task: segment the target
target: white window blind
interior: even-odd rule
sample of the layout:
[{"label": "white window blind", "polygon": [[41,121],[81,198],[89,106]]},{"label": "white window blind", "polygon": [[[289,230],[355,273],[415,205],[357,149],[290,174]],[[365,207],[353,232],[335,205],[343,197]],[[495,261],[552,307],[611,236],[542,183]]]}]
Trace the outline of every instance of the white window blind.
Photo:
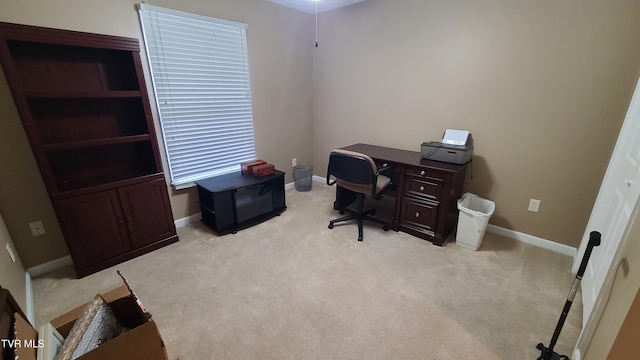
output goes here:
[{"label": "white window blind", "polygon": [[178,186],[203,178],[238,170],[241,162],[256,159],[246,40],[246,24],[217,19],[144,4],[138,6],[154,87],[170,169],[172,184]]}]

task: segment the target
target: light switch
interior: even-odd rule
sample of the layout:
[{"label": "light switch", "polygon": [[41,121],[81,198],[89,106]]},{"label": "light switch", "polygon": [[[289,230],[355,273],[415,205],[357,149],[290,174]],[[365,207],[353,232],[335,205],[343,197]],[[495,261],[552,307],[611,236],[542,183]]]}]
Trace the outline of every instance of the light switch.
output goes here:
[{"label": "light switch", "polygon": [[536,214],[539,210],[541,202],[541,200],[535,199],[530,199],[528,210],[532,212],[536,212]]},{"label": "light switch", "polygon": [[11,246],[8,242],[6,245],[7,252],[8,252],[11,259],[14,264],[16,261],[15,255]]}]

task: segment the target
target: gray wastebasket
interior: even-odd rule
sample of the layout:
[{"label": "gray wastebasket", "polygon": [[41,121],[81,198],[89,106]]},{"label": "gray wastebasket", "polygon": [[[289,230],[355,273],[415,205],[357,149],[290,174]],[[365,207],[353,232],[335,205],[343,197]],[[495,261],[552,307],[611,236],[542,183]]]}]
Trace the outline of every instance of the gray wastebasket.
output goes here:
[{"label": "gray wastebasket", "polygon": [[293,173],[295,188],[297,191],[304,192],[312,190],[312,185],[313,165],[298,165],[293,168]]}]

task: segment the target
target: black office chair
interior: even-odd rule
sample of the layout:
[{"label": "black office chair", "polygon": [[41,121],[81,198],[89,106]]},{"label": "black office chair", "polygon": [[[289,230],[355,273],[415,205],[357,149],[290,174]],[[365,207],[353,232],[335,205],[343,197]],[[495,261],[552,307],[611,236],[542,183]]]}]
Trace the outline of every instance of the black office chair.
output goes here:
[{"label": "black office chair", "polygon": [[390,185],[391,181],[389,177],[379,174],[384,171],[390,168],[386,167],[378,170],[374,161],[368,156],[361,153],[339,149],[335,149],[330,154],[329,163],[326,177],[327,185],[331,185],[336,184],[341,187],[354,192],[356,196],[357,210],[355,211],[346,208],[346,206],[340,209],[340,214],[349,213],[349,215],[330,221],[328,228],[332,229],[335,223],[355,219],[358,225],[358,241],[363,241],[363,220],[370,221],[382,225],[385,231],[389,230],[390,224],[379,219],[375,218],[369,215],[375,215],[375,209],[363,210],[365,195],[369,195],[373,198],[380,199],[383,191]]}]

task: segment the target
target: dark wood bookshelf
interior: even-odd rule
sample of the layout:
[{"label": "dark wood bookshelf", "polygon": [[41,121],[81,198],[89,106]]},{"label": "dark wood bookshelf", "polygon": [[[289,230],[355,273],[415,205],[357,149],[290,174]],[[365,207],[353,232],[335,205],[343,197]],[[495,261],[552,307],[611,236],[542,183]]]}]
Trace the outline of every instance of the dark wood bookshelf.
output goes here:
[{"label": "dark wood bookshelf", "polygon": [[66,99],[64,98],[73,99],[80,99],[85,98],[90,99],[113,98],[139,98],[141,95],[139,91],[99,91],[81,92],[63,91],[59,92],[53,91],[41,91],[39,92],[24,92],[25,96],[29,99]]},{"label": "dark wood bookshelf", "polygon": [[46,145],[44,145],[45,151],[51,152],[51,151],[71,149],[78,149],[92,147],[99,147],[109,145],[129,143],[138,142],[149,142],[149,135],[132,135],[130,136],[126,136],[110,138],[106,138],[93,140],[87,140],[66,142]]},{"label": "dark wood bookshelf", "polygon": [[50,196],[78,274],[83,276],[178,240],[172,215],[140,57],[140,47],[137,39],[5,23],[0,23],[0,61],[46,187]]}]

